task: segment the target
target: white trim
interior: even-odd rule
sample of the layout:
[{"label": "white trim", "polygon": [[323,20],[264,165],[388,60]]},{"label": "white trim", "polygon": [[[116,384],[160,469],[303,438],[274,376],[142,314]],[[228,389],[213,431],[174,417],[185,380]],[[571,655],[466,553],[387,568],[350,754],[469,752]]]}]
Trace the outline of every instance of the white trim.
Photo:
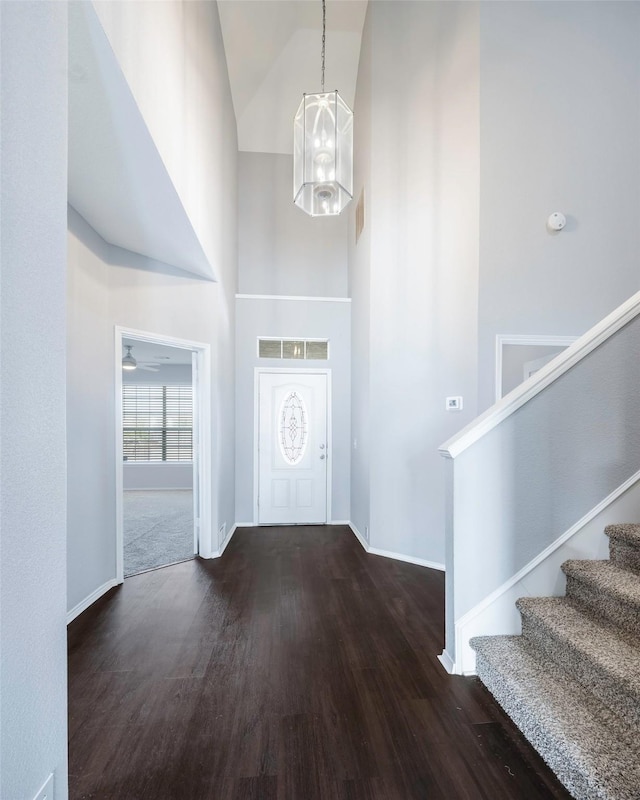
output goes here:
[{"label": "white trim", "polygon": [[451,458],[455,458],[485,435],[571,368],[640,313],[640,292],[638,292],[578,339],[556,358],[489,409],[461,431],[438,448],[441,455]]},{"label": "white trim", "polygon": [[444,564],[423,559],[377,548],[371,547],[352,521],[347,523],[338,523],[348,525],[366,552],[370,554],[417,565],[441,571],[445,570]]},{"label": "white trim", "polygon": [[114,360],[115,378],[115,455],[116,523],[116,579],[119,584],[124,581],[123,488],[122,375],[121,363],[124,338],[190,350],[195,357],[192,373],[194,404],[194,421],[197,417],[197,429],[194,433],[193,488],[196,498],[196,487],[200,513],[194,516],[194,538],[197,526],[198,543],[197,554],[204,558],[210,557],[213,551],[212,524],[212,485],[213,481],[211,451],[211,348],[209,344],[114,325],[115,356]]},{"label": "white trim", "polygon": [[242,524],[234,524],[225,538],[223,542],[218,549],[208,558],[213,559],[221,557],[236,531]]},{"label": "white trim", "polygon": [[349,526],[350,522],[347,520],[332,520],[326,524],[336,526]]},{"label": "white trim", "polygon": [[265,300],[303,301],[326,302],[351,303],[351,298],[335,297],[292,296],[278,295],[244,294],[235,294],[236,299]]},{"label": "white trim", "polygon": [[160,492],[165,491],[180,491],[191,492],[194,490],[190,487],[174,487],[168,486],[166,487],[155,487],[133,488],[123,488],[123,492],[138,491],[151,492],[156,491]]},{"label": "white trim", "polygon": [[451,674],[455,674],[455,664],[451,658],[451,657],[445,648],[437,658],[440,662],[444,668],[447,673]]},{"label": "white trim", "polygon": [[498,402],[502,397],[502,387],[503,377],[502,373],[503,361],[503,346],[508,345],[539,346],[556,346],[567,347],[574,343],[579,337],[576,336],[539,335],[517,334],[497,334],[495,348],[495,402]]},{"label": "white trim", "polygon": [[352,531],[363,548],[368,554],[369,551],[369,546],[366,540],[359,531],[353,522],[349,522],[348,524]]},{"label": "white trim", "polygon": [[369,547],[368,552],[371,554],[413,564],[440,571],[445,571],[445,565],[439,562],[435,562],[411,556],[372,547]]},{"label": "white trim", "polygon": [[115,417],[115,482],[116,532],[116,583],[123,583],[124,579],[124,513],[123,508],[124,486],[123,435],[123,410],[122,389],[123,385],[121,359],[123,334],[119,327],[115,326],[114,333],[115,359],[114,357]]},{"label": "white trim", "polygon": [[280,374],[303,375],[326,375],[326,406],[327,440],[330,444],[329,457],[327,461],[326,484],[326,520],[323,524],[328,524],[332,513],[332,468],[333,438],[332,415],[332,368],[286,368],[254,367],[254,436],[253,443],[254,469],[253,498],[254,526],[259,526],[259,510],[258,506],[259,486],[259,455],[258,451],[259,421],[259,389],[260,375],[273,373]]},{"label": "white trim", "polygon": [[256,527],[254,522],[237,522],[234,527],[237,528],[243,528]]},{"label": "white trim", "polygon": [[114,578],[108,581],[98,588],[80,602],[72,609],[67,614],[67,625],[69,624],[102,596],[111,589],[119,585],[121,582]]},{"label": "white trim", "polygon": [[624,482],[568,529],[514,575],[467,612],[455,622],[455,636],[456,656],[461,668],[465,667],[461,674],[475,674],[475,669],[466,668],[464,653],[467,638],[463,630],[477,617],[484,612],[501,597],[508,592],[544,561],[601,513],[634,485],[640,481],[640,469]]},{"label": "white trim", "polygon": [[53,800],[54,794],[54,773],[51,773],[35,795],[33,800]]},{"label": "white trim", "polygon": [[212,358],[211,349],[208,344],[198,346],[192,342],[192,376],[194,403],[194,426],[196,427],[194,439],[196,446],[197,459],[194,463],[194,476],[193,489],[197,486],[198,498],[194,497],[194,517],[196,501],[200,511],[198,526],[194,533],[198,543],[196,548],[194,539],[194,551],[205,559],[213,550],[213,538],[214,534],[213,519],[218,519],[218,507],[216,499],[214,515],[214,502],[212,492],[212,485],[219,486],[218,466],[220,459],[215,459],[216,468],[213,467],[211,423],[214,411],[212,402],[213,398],[211,386],[212,380]]}]

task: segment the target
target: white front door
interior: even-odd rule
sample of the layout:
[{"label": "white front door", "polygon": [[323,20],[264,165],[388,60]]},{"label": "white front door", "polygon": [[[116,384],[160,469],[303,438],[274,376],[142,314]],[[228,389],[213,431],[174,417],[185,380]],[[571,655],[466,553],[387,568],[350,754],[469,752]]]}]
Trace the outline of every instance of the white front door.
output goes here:
[{"label": "white front door", "polygon": [[258,455],[259,470],[258,507],[258,524],[321,524],[327,522],[327,462],[328,458],[327,423],[327,375],[298,373],[259,373],[259,406]]}]

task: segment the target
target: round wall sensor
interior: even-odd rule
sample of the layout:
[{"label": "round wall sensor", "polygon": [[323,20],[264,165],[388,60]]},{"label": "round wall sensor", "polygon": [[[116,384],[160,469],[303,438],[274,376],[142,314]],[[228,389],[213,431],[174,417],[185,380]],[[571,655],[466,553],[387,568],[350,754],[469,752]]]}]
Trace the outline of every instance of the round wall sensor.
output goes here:
[{"label": "round wall sensor", "polygon": [[563,229],[566,225],[566,219],[564,215],[560,212],[554,212],[548,217],[547,224],[549,228],[554,231],[559,231]]}]

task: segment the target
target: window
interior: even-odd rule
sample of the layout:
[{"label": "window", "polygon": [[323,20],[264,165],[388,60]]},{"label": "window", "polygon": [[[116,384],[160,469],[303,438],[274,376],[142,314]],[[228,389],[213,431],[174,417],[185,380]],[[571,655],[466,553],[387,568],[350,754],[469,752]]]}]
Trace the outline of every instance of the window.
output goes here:
[{"label": "window", "polygon": [[329,356],[328,348],[329,342],[324,340],[285,339],[263,338],[258,338],[258,358],[295,359],[320,360],[328,360]]},{"label": "window", "polygon": [[123,458],[128,461],[137,461],[172,462],[192,460],[192,387],[188,385],[145,385],[123,384]]},{"label": "window", "polygon": [[291,392],[282,402],[279,414],[279,441],[281,453],[284,459],[292,465],[298,464],[304,456],[308,438],[308,427],[306,407],[303,398],[295,392]]}]

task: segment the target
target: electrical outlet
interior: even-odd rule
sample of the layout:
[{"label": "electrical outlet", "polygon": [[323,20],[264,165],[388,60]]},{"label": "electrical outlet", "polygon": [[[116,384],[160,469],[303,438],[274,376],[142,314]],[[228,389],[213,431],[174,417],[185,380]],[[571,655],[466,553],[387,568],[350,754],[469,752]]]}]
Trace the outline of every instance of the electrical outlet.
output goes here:
[{"label": "electrical outlet", "polygon": [[368,542],[369,539],[369,525],[365,526],[365,538]]},{"label": "electrical outlet", "polygon": [[219,543],[223,542],[226,534],[226,522],[225,522],[220,526],[219,531]]},{"label": "electrical outlet", "polygon": [[463,398],[460,396],[455,396],[451,397],[446,397],[446,411],[458,410],[462,410],[463,406]]},{"label": "electrical outlet", "polygon": [[54,784],[54,777],[53,772],[47,779],[44,784],[35,796],[33,800],[53,800],[54,794],[53,795]]}]

